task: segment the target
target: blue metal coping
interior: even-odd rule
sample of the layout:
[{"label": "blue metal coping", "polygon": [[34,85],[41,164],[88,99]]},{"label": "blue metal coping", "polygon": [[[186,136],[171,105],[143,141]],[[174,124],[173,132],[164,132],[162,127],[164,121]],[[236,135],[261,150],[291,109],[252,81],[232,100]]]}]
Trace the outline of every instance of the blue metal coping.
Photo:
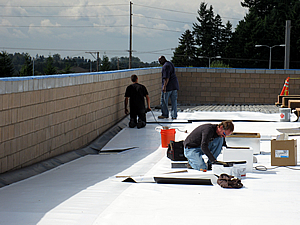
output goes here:
[{"label": "blue metal coping", "polygon": [[45,75],[32,76],[20,77],[8,77],[0,78],[0,81],[19,81],[37,79],[56,78],[73,77],[85,75],[90,75],[107,74],[111,74],[116,73],[134,71],[143,70],[156,69],[161,67],[151,67],[149,68],[142,68],[126,69],[122,70],[106,71],[95,72],[79,73],[63,74]]},{"label": "blue metal coping", "polygon": [[[147,68],[142,68],[126,69],[122,70],[106,71],[95,72],[79,73],[64,74],[46,75],[31,76],[21,77],[8,77],[0,78],[0,81],[18,81],[36,79],[56,78],[73,77],[85,75],[91,75],[106,74],[110,74],[122,72],[136,71],[141,70],[157,69],[162,67],[149,67]],[[189,69],[191,68],[196,69],[236,69],[241,70],[245,69],[254,70],[275,70],[286,71],[290,71],[294,70],[299,71],[300,69],[273,69],[253,68],[222,68],[194,67],[175,67],[182,69],[182,68]]]}]

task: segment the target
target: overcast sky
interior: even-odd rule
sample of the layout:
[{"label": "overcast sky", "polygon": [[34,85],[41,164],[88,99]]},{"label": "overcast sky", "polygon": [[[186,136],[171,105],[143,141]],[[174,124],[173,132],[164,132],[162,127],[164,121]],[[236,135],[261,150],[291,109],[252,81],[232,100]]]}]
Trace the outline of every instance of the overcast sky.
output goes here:
[{"label": "overcast sky", "polygon": [[[68,56],[72,57],[79,56],[86,58],[94,58],[88,52],[100,52],[100,58],[105,54],[110,58],[128,56],[129,42],[129,0],[112,0],[108,1],[96,0],[0,0],[0,50],[10,53],[19,52],[27,52],[34,57],[38,54],[46,56],[58,53],[63,57]],[[202,1],[196,0],[132,0],[133,24],[133,56],[139,57],[144,62],[156,61],[160,55],[164,55],[170,60],[174,48],[178,46],[178,39],[186,29],[192,30],[192,24],[196,22],[197,12]],[[215,13],[220,15],[224,24],[229,20],[235,29],[237,22],[243,19],[247,10],[241,7],[240,0],[211,0],[206,2],[208,6],[212,5]]]}]

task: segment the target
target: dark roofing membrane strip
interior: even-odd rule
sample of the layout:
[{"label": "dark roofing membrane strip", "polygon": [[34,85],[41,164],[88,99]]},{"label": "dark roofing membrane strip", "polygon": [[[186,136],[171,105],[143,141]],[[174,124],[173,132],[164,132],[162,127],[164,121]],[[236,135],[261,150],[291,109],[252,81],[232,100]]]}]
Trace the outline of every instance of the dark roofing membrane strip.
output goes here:
[{"label": "dark roofing membrane strip", "polygon": [[54,168],[66,163],[87,155],[94,154],[98,154],[105,145],[119,132],[128,125],[129,117],[127,116],[115,125],[109,129],[91,143],[83,148],[68,152],[54,157],[34,164],[23,168],[10,171],[0,174],[0,188],[11,184],[28,178],[37,175]]}]

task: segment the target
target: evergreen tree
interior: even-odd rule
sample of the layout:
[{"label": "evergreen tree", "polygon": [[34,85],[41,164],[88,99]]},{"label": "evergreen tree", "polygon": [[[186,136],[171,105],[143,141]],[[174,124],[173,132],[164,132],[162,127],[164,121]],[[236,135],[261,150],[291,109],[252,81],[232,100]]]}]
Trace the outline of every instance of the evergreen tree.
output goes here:
[{"label": "evergreen tree", "polygon": [[45,70],[44,68],[44,72],[46,75],[50,75],[55,74],[57,73],[57,69],[54,67],[53,63],[53,59],[50,55],[47,59],[47,64]]},{"label": "evergreen tree", "polygon": [[[254,14],[249,14],[245,16],[245,20],[239,21],[239,22],[234,32],[230,41],[230,46],[227,52],[227,57],[233,59],[230,66],[239,68],[240,67],[246,68],[257,67],[258,59],[260,59],[260,55],[255,55],[255,44],[260,44],[256,42],[254,36],[261,35],[261,39],[263,39],[262,32],[263,28],[261,28],[257,18]],[[255,26],[255,29],[251,28]]]},{"label": "evergreen tree", "polygon": [[[229,46],[230,39],[232,35],[232,24],[228,21],[226,25],[223,25],[221,17],[218,14],[215,16],[213,11],[213,7],[211,5],[208,9],[206,2],[202,2],[198,11],[197,23],[193,23],[193,33],[197,49],[196,48],[195,56],[199,58],[194,65],[199,66],[208,65],[210,58],[214,58],[218,56],[224,56],[228,50]],[[206,59],[209,58],[209,60]]]},{"label": "evergreen tree", "polygon": [[[292,26],[290,44],[291,42],[290,55],[291,63],[289,68],[299,68],[300,52],[299,38],[300,32],[300,16],[299,12],[300,8],[300,1],[296,0],[285,0],[287,1],[275,0],[258,1],[254,0],[245,0],[241,3],[243,7],[249,8],[249,13],[245,16],[244,20],[240,21],[233,35],[231,43],[232,58],[244,58],[245,60],[236,61],[235,66],[241,65],[244,67],[255,67],[268,68],[270,49],[266,47],[255,48],[255,45],[266,45],[270,47],[277,45],[284,44],[285,42],[285,30],[286,20],[291,20]],[[276,47],[272,49],[272,68],[283,68],[284,62],[284,47]]]},{"label": "evergreen tree", "polygon": [[110,65],[109,58],[105,55],[103,55],[102,64],[101,62],[100,69],[102,71],[109,71],[110,69]]},{"label": "evergreen tree", "polygon": [[198,11],[197,23],[193,23],[193,33],[195,37],[195,41],[198,46],[197,53],[196,51],[196,56],[201,56],[210,57],[215,56],[213,47],[214,43],[214,15],[213,8],[211,5],[209,9],[207,9],[207,4],[203,2],[200,4],[200,8]]},{"label": "evergreen tree", "polygon": [[222,41],[223,36],[224,24],[223,26],[221,18],[219,15],[215,15],[217,16],[214,19],[213,30],[213,34],[214,34],[212,46],[213,50],[213,55],[211,56],[218,56],[222,55],[222,51],[223,39]]},{"label": "evergreen tree", "polygon": [[31,76],[33,73],[33,66],[30,55],[27,52],[24,56],[25,61],[20,71],[20,76]]},{"label": "evergreen tree", "polygon": [[[222,51],[221,56],[225,58],[229,58],[227,57],[231,55],[231,48],[230,50],[231,45],[230,45],[233,32],[232,31],[232,24],[228,21],[225,25],[222,34],[222,43],[221,47]],[[228,62],[230,62],[229,60]]]},{"label": "evergreen tree", "polygon": [[66,67],[65,68],[62,72],[65,74],[74,73],[74,71],[71,71],[71,65],[68,63],[66,63]]},{"label": "evergreen tree", "polygon": [[195,64],[196,58],[195,54],[196,52],[195,41],[191,31],[190,30],[186,30],[181,36],[179,39],[179,45],[175,50],[174,55],[172,58],[172,63],[176,66],[181,67],[185,67],[194,66]]},{"label": "evergreen tree", "polygon": [[14,68],[12,62],[12,61],[9,55],[6,51],[2,51],[0,54],[0,77],[12,77],[14,73]]}]

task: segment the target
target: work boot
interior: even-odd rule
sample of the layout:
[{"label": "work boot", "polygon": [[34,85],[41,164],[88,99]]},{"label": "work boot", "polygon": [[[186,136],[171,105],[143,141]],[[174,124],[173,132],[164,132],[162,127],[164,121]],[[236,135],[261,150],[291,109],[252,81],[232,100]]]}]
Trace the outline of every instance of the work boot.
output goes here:
[{"label": "work boot", "polygon": [[158,119],[165,119],[169,118],[164,116],[160,115],[162,116],[158,116]]},{"label": "work boot", "polygon": [[139,129],[145,127],[146,125],[147,124],[143,121],[139,121],[137,124],[137,128]]},{"label": "work boot", "polygon": [[136,122],[132,120],[129,122],[129,127],[131,128],[135,128],[133,127],[137,126]]}]

